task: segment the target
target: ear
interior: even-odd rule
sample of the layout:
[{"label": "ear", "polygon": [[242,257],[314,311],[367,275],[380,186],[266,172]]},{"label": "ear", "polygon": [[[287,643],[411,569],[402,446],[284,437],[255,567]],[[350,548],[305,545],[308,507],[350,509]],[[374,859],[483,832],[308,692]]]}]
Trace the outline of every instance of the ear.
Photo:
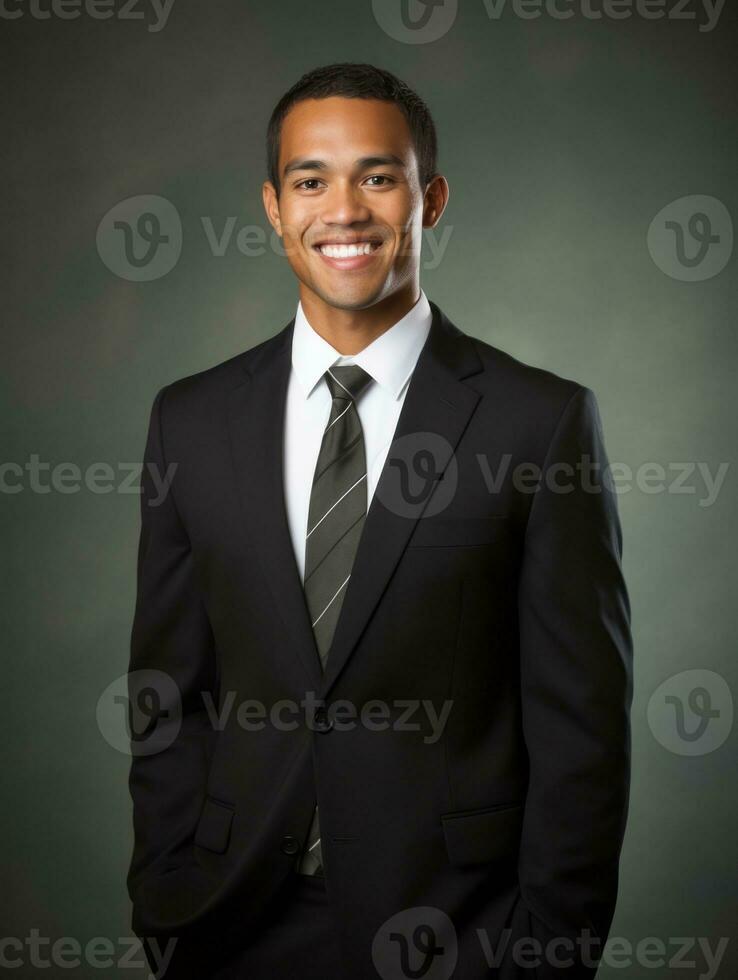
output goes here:
[{"label": "ear", "polygon": [[282,237],[282,227],[280,218],[278,196],[276,189],[270,181],[265,181],[262,188],[262,192],[263,204],[269,221],[278,236]]},{"label": "ear", "polygon": [[423,213],[423,228],[432,228],[436,226],[444,211],[449,198],[449,184],[444,176],[437,174],[429,182],[424,192]]}]

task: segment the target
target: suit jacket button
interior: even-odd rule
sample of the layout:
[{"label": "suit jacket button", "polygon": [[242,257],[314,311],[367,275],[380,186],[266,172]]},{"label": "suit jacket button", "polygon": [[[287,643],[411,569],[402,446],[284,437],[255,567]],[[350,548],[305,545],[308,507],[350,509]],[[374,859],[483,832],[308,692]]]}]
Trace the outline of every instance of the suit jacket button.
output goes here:
[{"label": "suit jacket button", "polygon": [[283,837],[281,844],[281,849],[283,853],[290,855],[297,854],[300,848],[299,841],[293,835],[287,835]]},{"label": "suit jacket button", "polygon": [[330,731],[333,727],[333,720],[328,715],[324,707],[318,707],[315,712],[314,717],[315,730],[322,733]]}]

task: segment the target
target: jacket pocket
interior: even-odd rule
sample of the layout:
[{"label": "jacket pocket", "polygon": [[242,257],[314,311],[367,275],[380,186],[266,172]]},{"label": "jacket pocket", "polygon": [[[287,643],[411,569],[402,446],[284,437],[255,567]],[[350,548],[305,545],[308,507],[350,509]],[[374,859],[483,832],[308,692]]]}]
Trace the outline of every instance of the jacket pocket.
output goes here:
[{"label": "jacket pocket", "polygon": [[514,857],[517,853],[522,823],[523,803],[508,803],[472,810],[458,811],[441,816],[447,852],[452,864],[460,866],[489,862]]},{"label": "jacket pocket", "polygon": [[224,853],[228,846],[234,813],[234,808],[229,804],[207,797],[199,820],[194,839],[194,844],[216,853]]}]

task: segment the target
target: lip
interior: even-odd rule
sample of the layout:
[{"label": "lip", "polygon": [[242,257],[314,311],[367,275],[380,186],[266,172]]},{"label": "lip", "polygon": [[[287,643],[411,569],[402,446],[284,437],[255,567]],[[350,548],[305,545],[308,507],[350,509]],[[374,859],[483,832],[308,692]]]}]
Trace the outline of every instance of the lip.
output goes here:
[{"label": "lip", "polygon": [[[381,251],[384,243],[376,240],[377,239],[360,239],[333,241],[327,240],[317,243],[312,247],[321,260],[329,266],[339,271],[350,271],[362,269],[370,265]],[[343,258],[337,258],[326,256],[320,249],[319,245],[334,244],[359,244],[368,241],[377,242],[377,246],[371,253]]]}]

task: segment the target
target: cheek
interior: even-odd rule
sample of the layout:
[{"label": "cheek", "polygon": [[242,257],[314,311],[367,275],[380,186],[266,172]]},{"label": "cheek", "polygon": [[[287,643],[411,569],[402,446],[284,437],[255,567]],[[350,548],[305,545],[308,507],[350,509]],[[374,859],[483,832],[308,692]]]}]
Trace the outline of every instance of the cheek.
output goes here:
[{"label": "cheek", "polygon": [[394,226],[395,230],[395,236],[399,244],[405,249],[409,248],[414,242],[418,242],[422,240],[422,214],[404,212],[402,215],[398,215]]},{"label": "cheek", "polygon": [[298,244],[302,236],[302,227],[293,220],[295,219],[283,218],[282,219],[282,228],[283,238],[285,243]]},{"label": "cheek", "polygon": [[308,211],[303,207],[296,207],[288,201],[282,203],[280,210],[280,217],[283,236],[286,241],[297,243],[301,240],[306,230],[312,222],[312,218]]}]

